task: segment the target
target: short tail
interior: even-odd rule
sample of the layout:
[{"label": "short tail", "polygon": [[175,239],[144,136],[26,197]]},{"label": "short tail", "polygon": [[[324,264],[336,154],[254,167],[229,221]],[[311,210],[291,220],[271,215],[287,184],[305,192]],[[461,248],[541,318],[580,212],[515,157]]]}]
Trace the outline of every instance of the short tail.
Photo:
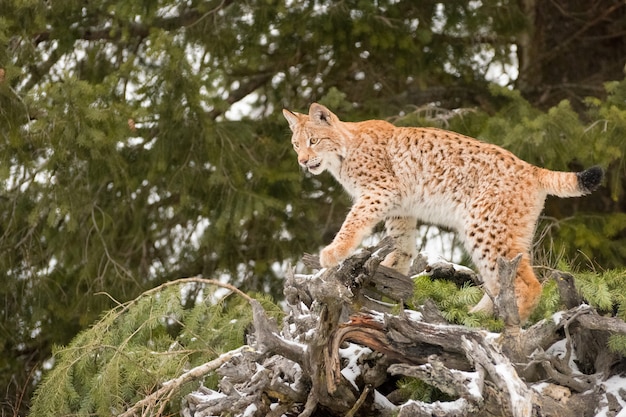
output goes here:
[{"label": "short tail", "polygon": [[590,193],[598,188],[604,176],[604,170],[597,165],[586,170],[577,173],[569,172],[558,172],[540,168],[538,172],[538,180],[540,184],[548,194],[560,197],[576,197],[585,195]]}]

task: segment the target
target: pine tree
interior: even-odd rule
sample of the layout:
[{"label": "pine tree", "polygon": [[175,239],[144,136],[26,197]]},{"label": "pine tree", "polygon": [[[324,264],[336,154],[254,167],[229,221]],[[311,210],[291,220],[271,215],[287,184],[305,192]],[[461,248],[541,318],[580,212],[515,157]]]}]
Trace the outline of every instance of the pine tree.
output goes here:
[{"label": "pine tree", "polygon": [[[577,269],[591,262],[608,269],[624,267],[624,186],[624,102],[626,91],[618,63],[623,63],[624,4],[614,0],[607,7],[589,2],[437,1],[315,2],[204,0],[184,3],[169,1],[156,2],[3,0],[0,21],[0,260],[2,275],[0,386],[6,386],[6,414],[23,414],[28,408],[30,393],[54,345],[66,345],[105,312],[166,281],[185,276],[226,277],[241,289],[281,294],[281,267],[331,240],[350,202],[330,178],[301,175],[287,143],[288,130],[278,111],[282,107],[303,111],[313,100],[329,104],[346,119],[411,117],[416,108],[466,109],[454,118],[432,120],[416,117],[415,123],[436,124],[506,146],[527,160],[555,169],[572,169],[598,163],[607,169],[606,187],[596,195],[577,201],[549,201],[541,233],[545,264],[576,260]],[[519,67],[519,78],[510,72],[495,80],[507,88],[492,87],[493,73]],[[554,26],[559,28],[557,44],[553,44]],[[583,67],[577,56],[591,56]]]},{"label": "pine tree", "polygon": [[[188,370],[207,362],[221,354],[244,344],[244,334],[252,319],[246,300],[230,295],[221,299],[216,297],[215,286],[218,282],[197,278],[192,278],[166,283],[106,312],[94,325],[78,334],[68,346],[55,348],[54,367],[38,387],[30,416],[70,415],[81,416],[120,414],[148,394]],[[153,414],[176,412],[181,401],[166,401],[154,406]],[[196,387],[194,383],[173,387],[169,397],[178,399]],[[261,298],[267,311],[280,314],[280,310],[266,299]]]}]

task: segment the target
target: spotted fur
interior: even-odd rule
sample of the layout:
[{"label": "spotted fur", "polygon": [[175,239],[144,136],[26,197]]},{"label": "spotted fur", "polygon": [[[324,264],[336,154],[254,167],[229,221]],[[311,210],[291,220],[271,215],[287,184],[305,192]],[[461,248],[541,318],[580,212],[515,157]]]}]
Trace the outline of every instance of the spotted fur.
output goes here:
[{"label": "spotted fur", "polygon": [[[497,256],[511,258],[523,253],[515,281],[518,307],[521,319],[526,320],[536,305],[541,291],[541,286],[531,267],[530,247],[538,217],[543,208],[546,196],[574,197],[586,194],[598,187],[603,175],[602,168],[595,167],[581,173],[556,172],[537,167],[521,160],[505,149],[453,132],[432,128],[396,127],[384,121],[374,120],[355,123],[343,122],[323,105],[311,104],[308,115],[283,110],[293,134],[292,141],[300,165],[316,175],[328,170],[353,198],[354,203],[343,224],[332,243],[321,251],[320,260],[323,267],[334,266],[350,255],[379,222],[384,221],[387,233],[396,239],[396,248],[382,263],[407,274],[412,257],[416,255],[416,226],[418,220],[455,229],[482,277],[485,286],[494,296],[500,291],[496,264]],[[492,301],[486,294],[473,311],[493,311]]]}]

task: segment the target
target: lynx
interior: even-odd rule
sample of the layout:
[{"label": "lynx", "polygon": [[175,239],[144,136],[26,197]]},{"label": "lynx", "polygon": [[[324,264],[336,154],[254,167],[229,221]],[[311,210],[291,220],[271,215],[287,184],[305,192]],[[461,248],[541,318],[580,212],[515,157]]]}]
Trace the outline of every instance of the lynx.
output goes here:
[{"label": "lynx", "polygon": [[[308,115],[282,110],[293,134],[291,141],[301,165],[314,175],[329,171],[352,197],[354,203],[333,242],[320,252],[320,262],[323,267],[333,267],[350,255],[379,222],[384,221],[386,233],[395,239],[394,251],[384,259],[383,264],[406,274],[416,253],[417,220],[450,228],[456,231],[480,274],[487,292],[497,296],[499,289],[496,257],[512,258],[523,253],[515,280],[515,292],[521,320],[526,321],[538,302],[542,287],[531,267],[530,247],[537,221],[547,195],[574,197],[588,194],[598,187],[603,177],[603,171],[599,166],[577,173],[551,171],[527,163],[503,148],[456,133],[439,129],[398,127],[384,121],[344,122],[323,105],[315,103],[310,106]],[[486,293],[472,311],[493,312],[493,306],[491,298]]]}]

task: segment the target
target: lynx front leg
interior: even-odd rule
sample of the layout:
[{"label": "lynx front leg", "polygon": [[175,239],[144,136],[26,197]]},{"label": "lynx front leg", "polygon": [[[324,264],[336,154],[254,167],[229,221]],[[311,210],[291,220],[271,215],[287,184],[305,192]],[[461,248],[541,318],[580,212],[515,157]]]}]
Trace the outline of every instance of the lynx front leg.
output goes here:
[{"label": "lynx front leg", "polygon": [[377,200],[378,204],[374,204],[368,199],[361,199],[352,207],[345,220],[340,230],[334,239],[332,243],[323,249],[320,254],[320,264],[325,268],[334,266],[346,258],[356,249],[363,239],[371,233],[374,227],[379,222],[384,218],[384,214],[386,210],[386,205],[381,199]]},{"label": "lynx front leg", "polygon": [[386,234],[394,239],[395,243],[395,247],[393,252],[389,253],[381,264],[388,267],[395,269],[403,274],[408,274],[411,261],[415,256],[417,251],[416,244],[416,237],[417,231],[416,227],[417,219],[413,217],[389,217],[385,223]]}]

